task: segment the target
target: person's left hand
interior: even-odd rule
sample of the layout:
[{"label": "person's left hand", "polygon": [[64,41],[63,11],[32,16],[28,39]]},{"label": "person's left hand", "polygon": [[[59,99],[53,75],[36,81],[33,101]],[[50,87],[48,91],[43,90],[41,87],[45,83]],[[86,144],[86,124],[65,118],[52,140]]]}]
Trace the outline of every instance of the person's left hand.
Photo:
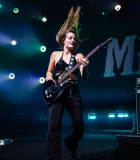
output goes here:
[{"label": "person's left hand", "polygon": [[80,59],[80,60],[82,64],[82,66],[81,64],[82,68],[86,67],[89,63],[89,60],[86,58],[82,58],[84,59]]}]

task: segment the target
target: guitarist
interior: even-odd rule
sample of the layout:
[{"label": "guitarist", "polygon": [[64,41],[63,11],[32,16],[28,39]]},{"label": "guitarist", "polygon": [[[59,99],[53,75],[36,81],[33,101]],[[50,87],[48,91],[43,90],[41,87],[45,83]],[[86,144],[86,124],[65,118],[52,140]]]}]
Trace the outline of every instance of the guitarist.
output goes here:
[{"label": "guitarist", "polygon": [[[61,96],[53,103],[49,104],[49,114],[48,131],[46,143],[45,156],[46,160],[62,160],[61,151],[61,129],[62,117],[64,109],[65,106],[72,121],[73,133],[64,140],[66,147],[71,151],[71,155],[73,159],[77,159],[77,155],[76,150],[78,145],[78,141],[82,138],[84,131],[83,114],[81,98],[80,93],[78,86],[77,79],[78,70],[77,68],[70,76],[68,83],[70,83],[69,87],[65,89]],[[75,50],[79,47],[80,43],[78,26],[79,18],[80,7],[77,7],[77,9],[74,13],[74,7],[72,7],[68,15],[68,18],[62,26],[56,36],[56,40],[59,44],[62,47],[63,51],[56,51],[52,53],[46,75],[46,81],[52,80],[51,81],[55,82],[55,81],[52,76],[53,71],[54,72],[56,76],[57,75],[64,71],[66,67],[68,67],[71,56],[71,55],[75,55],[74,65],[80,61],[81,61],[82,65],[80,65],[79,70],[80,68],[80,73],[83,79],[87,79],[89,74],[88,72],[87,65],[89,64],[89,60],[86,58],[84,58],[84,55],[80,53],[75,54]]]}]

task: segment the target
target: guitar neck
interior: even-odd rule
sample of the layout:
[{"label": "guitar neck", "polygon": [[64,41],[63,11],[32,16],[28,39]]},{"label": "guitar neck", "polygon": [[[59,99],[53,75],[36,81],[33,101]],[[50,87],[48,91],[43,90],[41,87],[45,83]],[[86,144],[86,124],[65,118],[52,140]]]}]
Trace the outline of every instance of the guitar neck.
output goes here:
[{"label": "guitar neck", "polygon": [[[74,66],[74,67],[65,74],[62,78],[58,80],[58,83],[60,83],[64,80],[75,70],[83,63],[79,62]],[[90,53],[85,56],[85,58],[88,58],[96,52],[100,47],[98,45],[97,47],[93,49]]]},{"label": "guitar neck", "polygon": [[[104,43],[102,43],[93,49],[90,53],[85,56],[85,58],[88,58],[92,55],[99,49],[105,46],[110,42],[112,41],[112,38],[107,39]],[[63,76],[58,80],[58,84],[59,84],[64,80],[75,70],[83,63],[79,62],[73,67],[73,68],[64,74],[64,76]]]}]

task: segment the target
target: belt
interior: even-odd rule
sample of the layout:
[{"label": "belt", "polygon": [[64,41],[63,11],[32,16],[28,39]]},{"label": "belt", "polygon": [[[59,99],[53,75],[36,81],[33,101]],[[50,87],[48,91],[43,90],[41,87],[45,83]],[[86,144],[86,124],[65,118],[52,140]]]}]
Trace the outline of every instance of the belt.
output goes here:
[{"label": "belt", "polygon": [[74,84],[78,84],[77,80],[68,80],[69,83]]}]

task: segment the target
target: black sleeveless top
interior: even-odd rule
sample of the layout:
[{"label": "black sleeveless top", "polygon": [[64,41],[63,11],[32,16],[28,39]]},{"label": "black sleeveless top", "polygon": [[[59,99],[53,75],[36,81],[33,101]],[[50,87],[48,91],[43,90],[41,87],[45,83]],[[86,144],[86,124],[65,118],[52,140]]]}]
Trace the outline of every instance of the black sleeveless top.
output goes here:
[{"label": "black sleeveless top", "polygon": [[[66,66],[67,68],[69,64],[66,63],[63,59],[63,52],[61,57],[58,61],[55,66],[54,73],[55,71],[55,75],[58,73],[60,73],[65,70]],[[78,68],[71,74],[74,74],[76,77],[78,74]],[[76,58],[74,61],[74,65],[73,66],[77,64]]]}]

